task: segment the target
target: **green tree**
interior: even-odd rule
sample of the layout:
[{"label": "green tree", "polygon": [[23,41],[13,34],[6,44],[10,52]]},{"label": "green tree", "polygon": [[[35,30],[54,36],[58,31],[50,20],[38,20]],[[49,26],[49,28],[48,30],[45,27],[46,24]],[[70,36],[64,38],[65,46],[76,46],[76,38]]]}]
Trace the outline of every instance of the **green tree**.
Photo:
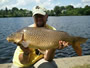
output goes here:
[{"label": "green tree", "polygon": [[3,17],[4,15],[4,10],[2,8],[0,11],[0,17]]},{"label": "green tree", "polygon": [[90,9],[88,9],[84,11],[84,15],[90,15]]},{"label": "green tree", "polygon": [[12,10],[12,16],[17,17],[18,16],[18,12],[20,10],[16,7],[13,7]]},{"label": "green tree", "polygon": [[90,15],[90,6],[86,5],[84,8],[84,15]]},{"label": "green tree", "polygon": [[50,10],[47,10],[48,17],[49,16],[51,16],[51,14]]},{"label": "green tree", "polygon": [[50,12],[50,16],[54,16],[55,15],[54,10],[51,10]]},{"label": "green tree", "polygon": [[12,9],[13,13],[14,11],[18,11],[19,9],[17,7],[13,7]]},{"label": "green tree", "polygon": [[83,8],[87,9],[90,9],[90,6],[87,5]]},{"label": "green tree", "polygon": [[67,8],[65,9],[70,10],[71,10],[75,8],[71,5],[69,5],[65,7]]},{"label": "green tree", "polygon": [[55,15],[58,16],[61,14],[61,10],[59,6],[55,6],[54,9]]}]

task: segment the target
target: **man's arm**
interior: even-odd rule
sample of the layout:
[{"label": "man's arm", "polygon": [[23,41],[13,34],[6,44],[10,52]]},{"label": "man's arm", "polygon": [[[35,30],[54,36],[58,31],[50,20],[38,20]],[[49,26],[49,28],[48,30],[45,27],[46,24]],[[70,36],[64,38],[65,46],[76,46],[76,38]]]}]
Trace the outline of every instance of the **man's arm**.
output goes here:
[{"label": "man's arm", "polygon": [[[19,56],[19,59],[22,64],[27,64],[29,62],[30,56],[29,57],[30,49],[28,47],[26,48],[21,45],[20,44],[20,48],[25,52],[23,54],[22,52]],[[49,49],[45,51],[43,51],[44,57],[44,59],[48,61],[52,61],[54,57],[55,53],[55,51],[56,49]],[[57,49],[62,49],[68,46],[68,42],[63,41],[59,41],[59,47]],[[62,47],[62,45],[63,45],[63,46]],[[39,50],[40,52],[40,49]]]},{"label": "man's arm", "polygon": [[49,49],[48,51],[47,49],[44,55],[44,59],[48,61],[52,61],[54,57],[55,51],[57,49]]},{"label": "man's arm", "polygon": [[19,55],[19,59],[22,64],[26,64],[30,62],[29,58],[30,60],[30,54],[29,56],[30,50],[28,47],[26,48],[21,45],[20,46],[20,47],[23,51],[24,52]]},{"label": "man's arm", "polygon": [[[44,54],[44,59],[48,61],[52,61],[54,57],[55,53],[55,51],[56,49],[48,49],[50,50],[46,50],[46,52]],[[63,41],[59,41],[59,45],[57,49],[61,49],[62,49],[68,46],[68,42]]]}]

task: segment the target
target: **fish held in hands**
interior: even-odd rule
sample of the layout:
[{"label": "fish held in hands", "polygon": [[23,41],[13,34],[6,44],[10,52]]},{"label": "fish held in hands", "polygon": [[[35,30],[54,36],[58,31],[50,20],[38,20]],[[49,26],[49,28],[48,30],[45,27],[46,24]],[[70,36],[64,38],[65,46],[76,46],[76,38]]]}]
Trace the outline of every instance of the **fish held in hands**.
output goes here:
[{"label": "fish held in hands", "polygon": [[82,44],[86,42],[87,38],[79,37],[72,36],[67,33],[63,31],[52,30],[40,27],[41,28],[35,27],[26,27],[16,32],[11,34],[11,35],[7,37],[7,39],[9,42],[13,42],[17,44],[23,44],[23,42],[25,46],[26,44],[27,48],[29,46],[31,48],[40,49],[44,50],[52,48],[56,48],[60,45],[59,44],[60,39],[61,41],[65,41],[69,43],[69,45],[73,45],[72,46],[78,55],[82,55],[82,50],[80,46]]}]

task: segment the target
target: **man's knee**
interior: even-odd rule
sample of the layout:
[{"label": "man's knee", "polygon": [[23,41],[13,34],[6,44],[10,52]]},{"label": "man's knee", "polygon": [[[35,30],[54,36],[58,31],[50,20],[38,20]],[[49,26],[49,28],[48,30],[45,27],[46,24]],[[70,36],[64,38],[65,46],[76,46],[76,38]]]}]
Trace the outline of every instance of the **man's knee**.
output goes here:
[{"label": "man's knee", "polygon": [[35,64],[34,65],[35,68],[57,68],[57,66],[55,62],[53,61],[49,62],[43,59],[40,60]]}]

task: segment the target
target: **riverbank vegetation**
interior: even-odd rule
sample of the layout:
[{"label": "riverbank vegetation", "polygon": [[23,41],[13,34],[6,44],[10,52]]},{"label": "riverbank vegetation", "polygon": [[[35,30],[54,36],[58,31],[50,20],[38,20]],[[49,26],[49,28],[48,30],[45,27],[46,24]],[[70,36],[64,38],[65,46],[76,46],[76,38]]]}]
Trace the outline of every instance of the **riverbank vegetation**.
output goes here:
[{"label": "riverbank vegetation", "polygon": [[[90,6],[86,5],[84,8],[78,7],[80,8],[75,8],[74,6],[70,5],[66,6],[56,6],[52,9],[54,10],[47,10],[48,15],[51,16],[79,16],[86,15],[90,15]],[[13,9],[8,9],[7,7],[4,9],[0,9],[0,17],[31,17],[32,15],[32,11],[31,10],[23,9],[19,9],[16,7],[11,8]]]}]

